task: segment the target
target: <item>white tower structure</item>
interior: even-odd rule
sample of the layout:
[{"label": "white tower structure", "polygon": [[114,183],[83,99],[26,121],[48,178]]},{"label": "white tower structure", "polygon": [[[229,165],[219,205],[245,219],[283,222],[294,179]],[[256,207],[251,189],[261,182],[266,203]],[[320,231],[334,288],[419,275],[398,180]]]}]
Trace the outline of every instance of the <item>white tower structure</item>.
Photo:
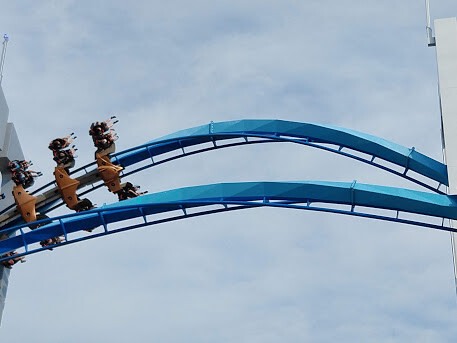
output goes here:
[{"label": "white tower structure", "polygon": [[[449,194],[457,194],[457,19],[455,18],[439,19],[434,21],[436,52],[439,78],[438,82],[441,112],[442,142],[444,161],[448,168],[449,186],[447,190]],[[454,263],[454,274],[456,278],[456,287],[457,285],[457,233],[451,233],[452,248]],[[451,226],[457,229],[457,221],[451,221]]]},{"label": "white tower structure", "polygon": [[[9,110],[3,91],[1,84],[3,73],[3,66],[5,61],[7,37],[4,35],[4,40],[2,54],[0,60],[0,89],[0,165],[1,187],[0,193],[4,193],[7,197],[0,201],[0,211],[13,203],[11,194],[14,184],[11,178],[11,174],[7,167],[9,161],[16,159],[24,160],[23,154],[17,134],[13,124],[8,122]],[[7,269],[0,265],[0,325],[1,322],[6,296],[10,271],[11,270]],[[0,237],[0,239],[4,239],[6,237]]]}]

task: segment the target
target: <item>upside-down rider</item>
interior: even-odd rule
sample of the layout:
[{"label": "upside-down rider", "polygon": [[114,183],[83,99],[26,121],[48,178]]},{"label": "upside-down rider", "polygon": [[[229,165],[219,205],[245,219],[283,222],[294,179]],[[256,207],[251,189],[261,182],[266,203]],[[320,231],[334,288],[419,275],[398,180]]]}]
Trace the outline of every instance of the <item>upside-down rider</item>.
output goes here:
[{"label": "upside-down rider", "polygon": [[118,196],[119,201],[125,200],[137,197],[143,195],[147,193],[147,191],[143,192],[137,192],[140,188],[140,186],[136,185],[134,186],[132,183],[128,182],[122,187],[122,189],[116,193]]},{"label": "upside-down rider", "polygon": [[13,256],[17,255],[17,252],[13,251],[11,252],[9,252],[1,256],[0,256],[1,258],[8,257],[13,257],[12,259],[2,261],[2,265],[6,268],[11,269],[13,265],[19,262],[23,263],[27,261],[23,258],[25,257],[15,257],[15,258]]}]

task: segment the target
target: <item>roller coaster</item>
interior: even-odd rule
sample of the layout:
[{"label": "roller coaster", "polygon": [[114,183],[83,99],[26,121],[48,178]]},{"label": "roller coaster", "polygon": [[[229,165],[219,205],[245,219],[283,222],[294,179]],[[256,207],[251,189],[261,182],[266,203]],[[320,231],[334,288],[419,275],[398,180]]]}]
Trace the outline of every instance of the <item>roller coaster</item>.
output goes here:
[{"label": "roller coaster", "polygon": [[[120,152],[116,152],[114,143],[99,147],[95,155],[95,161],[71,171],[75,162],[56,159],[55,179],[29,193],[20,184],[13,192],[15,202],[0,212],[0,262],[12,261],[13,252],[17,261],[27,255],[94,238],[161,223],[223,212],[260,207],[270,207],[329,212],[395,222],[454,232],[447,219],[457,219],[457,197],[447,194],[441,189],[449,185],[446,165],[422,154],[413,148],[407,148],[384,139],[348,129],[324,125],[276,120],[241,120],[207,124],[168,135]],[[417,191],[407,189],[356,183],[304,181],[223,183],[182,188],[153,194],[138,193],[131,183],[121,183],[121,179],[174,160],[209,151],[245,145],[267,143],[292,143],[315,148],[341,155],[383,170],[423,187],[428,191]],[[109,191],[118,194],[121,201],[96,208],[83,196],[103,186],[108,187]],[[50,212],[64,204],[78,212],[49,218]],[[403,219],[401,213],[417,215],[417,219]],[[121,197],[121,192],[131,190],[134,196]],[[71,139],[70,134],[62,144],[67,148]],[[4,201],[13,201],[8,194]],[[372,209],[381,210],[376,215]]]}]

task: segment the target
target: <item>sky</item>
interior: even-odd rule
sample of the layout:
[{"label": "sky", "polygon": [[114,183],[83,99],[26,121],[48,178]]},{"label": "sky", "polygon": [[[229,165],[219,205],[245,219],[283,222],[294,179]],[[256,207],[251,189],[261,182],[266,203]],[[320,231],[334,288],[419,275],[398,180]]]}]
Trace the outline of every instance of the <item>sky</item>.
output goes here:
[{"label": "sky", "polygon": [[[25,155],[44,175],[35,186],[52,181],[54,164],[48,141],[75,131],[78,151],[77,167],[92,161],[94,149],[88,131],[91,122],[117,115],[118,152],[179,130],[220,121],[244,119],[279,119],[341,126],[379,136],[442,161],[435,49],[426,46],[424,1],[365,0],[195,1],[12,1],[0,0],[0,31],[10,36],[2,86]],[[457,335],[457,307],[449,234],[423,228],[333,214],[265,208],[213,215],[163,224],[79,243],[30,256],[12,270],[0,335],[2,342],[142,342],[146,340],[165,342],[356,342],[454,342]],[[271,144],[225,149],[180,159],[131,176],[129,180],[152,193],[180,187],[223,182],[308,180],[356,182],[420,189],[407,181],[352,160],[302,146]],[[432,19],[457,16],[457,3],[453,0],[436,0],[431,3]],[[116,201],[116,197],[102,189],[89,197],[99,205]],[[61,208],[55,215],[69,212]]]}]

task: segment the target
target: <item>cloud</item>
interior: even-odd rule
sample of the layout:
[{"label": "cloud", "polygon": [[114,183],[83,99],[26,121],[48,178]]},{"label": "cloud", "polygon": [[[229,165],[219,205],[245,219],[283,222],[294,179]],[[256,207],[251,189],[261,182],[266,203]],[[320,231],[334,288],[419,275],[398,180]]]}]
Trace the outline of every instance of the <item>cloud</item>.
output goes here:
[{"label": "cloud", "polygon": [[[120,119],[118,151],[176,131],[210,122],[249,118],[269,118],[323,123],[364,131],[415,149],[441,160],[439,112],[434,51],[425,45],[423,5],[416,2],[342,1],[195,1],[190,3],[182,1],[137,1],[133,4],[119,1],[79,1],[17,2],[5,4],[0,13],[1,28],[11,35],[2,86],[10,108],[10,118],[17,128],[25,154],[45,176],[41,182],[52,180],[53,163],[47,145],[50,139],[76,131],[80,166],[93,160],[93,146],[87,133],[90,123],[116,113]],[[30,256],[27,263],[13,268],[2,326],[2,338],[16,341],[59,342],[140,340],[213,342],[334,341],[450,341],[455,335],[455,294],[448,234],[403,225],[321,213],[261,209],[214,215],[165,224],[81,243]],[[178,160],[130,178],[151,192],[206,183],[266,180],[325,180],[350,181],[418,188],[382,171],[331,154],[290,144],[272,144],[221,150]],[[450,16],[457,11],[451,0],[432,5],[432,14]],[[116,200],[104,190],[89,196],[98,205]]]}]

